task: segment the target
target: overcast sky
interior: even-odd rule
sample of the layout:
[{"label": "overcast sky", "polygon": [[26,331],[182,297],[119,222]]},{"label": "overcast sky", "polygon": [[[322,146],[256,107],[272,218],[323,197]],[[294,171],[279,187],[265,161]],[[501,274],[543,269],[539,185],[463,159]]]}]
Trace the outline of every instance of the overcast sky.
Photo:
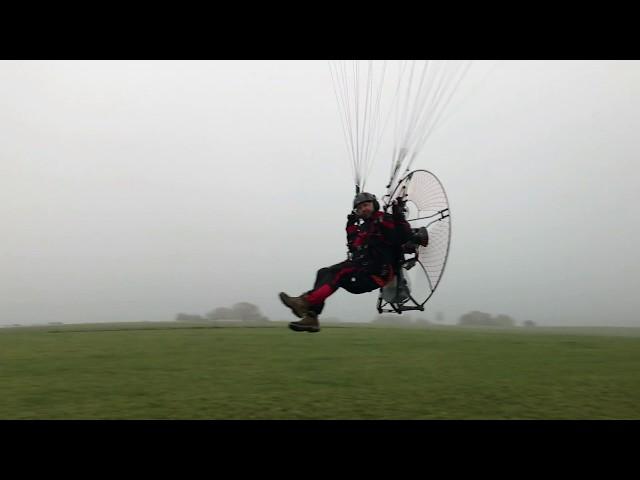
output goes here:
[{"label": "overcast sky", "polygon": [[[353,183],[327,61],[2,61],[0,65],[0,325],[22,323],[172,320],[178,312],[199,314],[240,301],[256,302],[270,319],[293,319],[278,300],[278,291],[298,294],[312,286],[316,270],[345,259],[345,221],[353,196]],[[414,167],[430,169],[443,181],[451,204],[453,232],[449,262],[438,290],[429,302],[426,317],[433,319],[439,310],[450,325],[470,309],[511,315],[520,323],[529,319],[543,325],[640,325],[639,179],[640,129],[640,62],[588,61],[484,61],[472,67],[459,102],[453,104],[450,118],[432,137]],[[356,296],[340,291],[329,299],[323,316],[366,322],[374,318],[377,292]],[[389,167],[389,152],[382,147],[367,188],[380,195]]]}]

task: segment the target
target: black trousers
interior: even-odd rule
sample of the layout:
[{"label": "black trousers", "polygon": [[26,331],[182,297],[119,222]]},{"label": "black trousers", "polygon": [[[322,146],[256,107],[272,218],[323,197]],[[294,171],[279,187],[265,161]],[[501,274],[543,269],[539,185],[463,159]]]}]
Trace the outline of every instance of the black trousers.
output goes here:
[{"label": "black trousers", "polygon": [[353,294],[360,294],[370,292],[380,288],[380,284],[375,281],[370,274],[361,266],[347,260],[331,266],[319,269],[317,273],[313,290],[308,291],[306,294],[312,310],[319,314],[323,311],[325,300],[339,288],[343,288]]}]

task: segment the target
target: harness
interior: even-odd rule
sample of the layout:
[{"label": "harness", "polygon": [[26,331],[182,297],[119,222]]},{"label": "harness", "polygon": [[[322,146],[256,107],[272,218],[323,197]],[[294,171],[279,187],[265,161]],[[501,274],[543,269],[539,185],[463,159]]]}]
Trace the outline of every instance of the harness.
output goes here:
[{"label": "harness", "polygon": [[[386,240],[381,228],[383,223],[387,221],[382,212],[375,212],[375,217],[362,223],[357,226],[358,232],[356,237],[352,243],[353,251],[351,257],[352,261],[367,270],[374,281],[381,287],[385,285],[393,279],[397,261],[395,258],[398,252],[394,252],[395,246]],[[394,228],[392,223],[387,227]]]}]

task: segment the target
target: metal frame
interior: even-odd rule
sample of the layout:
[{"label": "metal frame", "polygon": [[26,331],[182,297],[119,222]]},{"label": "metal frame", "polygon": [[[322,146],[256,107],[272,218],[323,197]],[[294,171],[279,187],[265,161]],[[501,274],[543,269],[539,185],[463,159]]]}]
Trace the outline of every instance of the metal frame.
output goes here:
[{"label": "metal frame", "polygon": [[[382,294],[383,288],[381,288],[377,303],[377,309],[380,314],[384,312],[401,314],[405,311],[424,311],[426,302],[431,298],[442,279],[450,251],[451,235],[449,235],[446,251],[441,274],[436,284],[432,286],[431,292],[423,302],[416,301],[409,291],[409,297],[401,302],[389,302],[382,298]],[[403,260],[398,266],[398,278],[396,282],[396,296],[401,288],[401,281],[407,281],[404,277],[405,265],[415,259],[415,264],[408,268],[413,268],[416,264],[420,265],[430,285],[431,280],[426,269],[418,257],[418,250],[415,251],[414,257]],[[387,211],[390,205],[390,201],[396,193],[397,189],[412,177],[416,172],[423,171],[433,176],[439,184],[444,194],[448,206],[449,204],[448,197],[440,180],[430,171],[423,169],[419,169],[410,172],[399,181],[391,195],[384,195],[385,201],[384,210]],[[418,220],[431,218],[440,215],[440,217],[427,224],[426,228],[434,223],[450,217],[450,208],[449,207],[429,216],[408,220],[410,222]],[[413,305],[407,305],[409,301],[413,302]]]}]

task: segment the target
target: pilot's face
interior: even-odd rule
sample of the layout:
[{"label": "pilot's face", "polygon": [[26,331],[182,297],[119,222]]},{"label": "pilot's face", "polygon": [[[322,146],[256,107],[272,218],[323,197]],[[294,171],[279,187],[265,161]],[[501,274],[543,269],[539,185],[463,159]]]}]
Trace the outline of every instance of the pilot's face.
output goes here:
[{"label": "pilot's face", "polygon": [[356,212],[361,218],[365,219],[369,218],[372,214],[374,209],[374,205],[372,201],[368,201],[360,204],[356,207]]}]

